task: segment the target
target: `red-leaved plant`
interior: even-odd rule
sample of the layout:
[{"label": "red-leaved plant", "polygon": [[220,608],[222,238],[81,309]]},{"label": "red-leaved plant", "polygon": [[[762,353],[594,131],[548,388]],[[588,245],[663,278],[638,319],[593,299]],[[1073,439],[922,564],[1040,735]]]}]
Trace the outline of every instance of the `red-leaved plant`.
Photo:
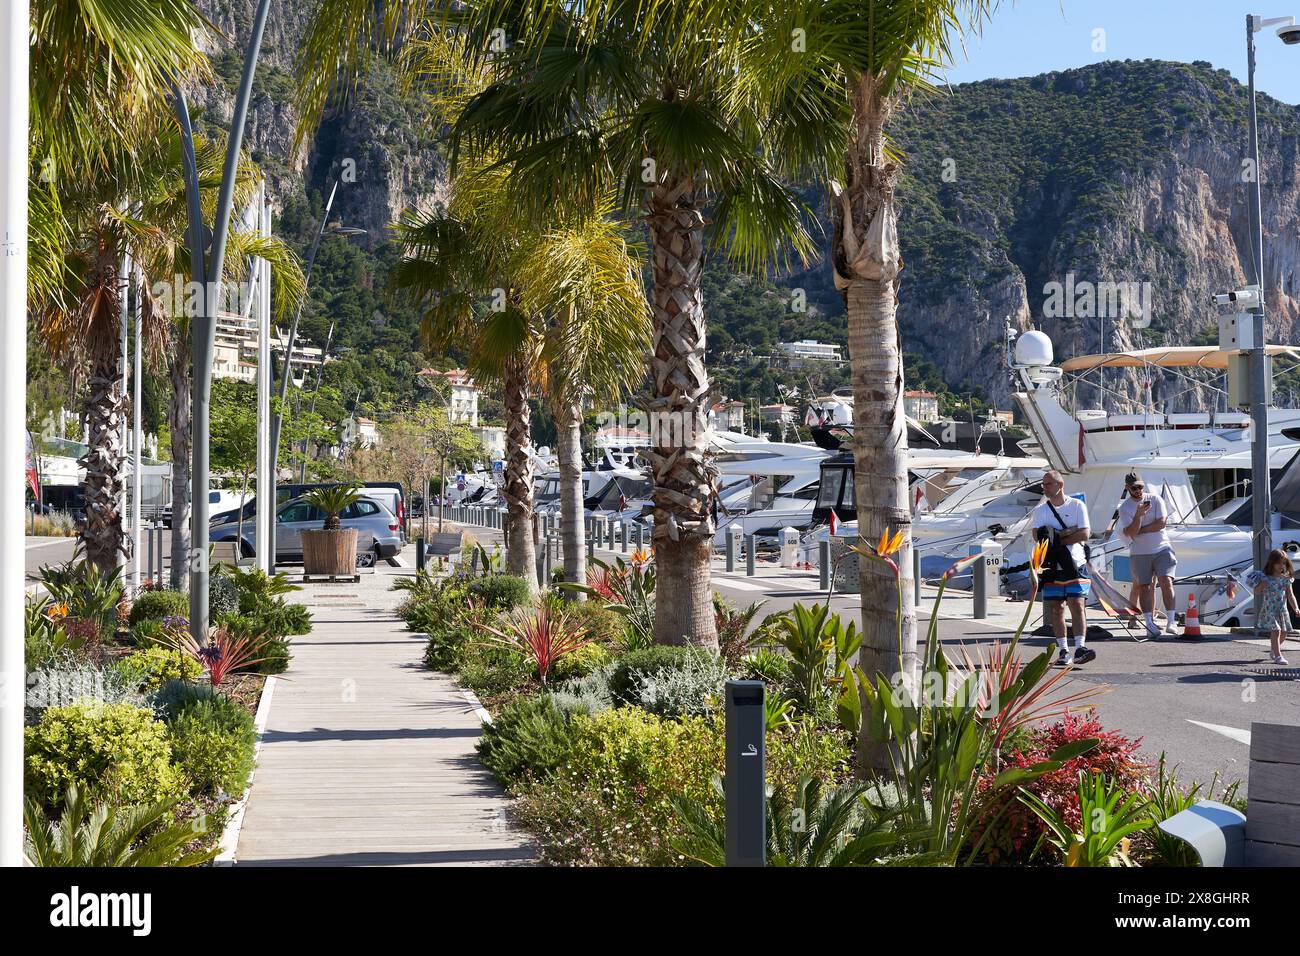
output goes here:
[{"label": "red-leaved plant", "polygon": [[[1005,789],[995,792],[991,782],[1003,770],[1028,767],[1045,760],[1055,749],[1077,740],[1097,739],[1097,746],[1023,786],[1062,816],[1066,824],[1077,829],[1081,825],[1078,788],[1079,772],[1105,774],[1125,791],[1139,788],[1148,768],[1136,756],[1142,739],[1131,739],[1118,732],[1105,730],[1093,709],[1077,714],[1067,714],[1058,722],[1029,730],[1025,743],[1003,750],[999,767],[988,766],[978,784],[983,799],[971,831],[972,844],[987,833],[979,855],[986,862],[996,864],[1027,864],[1047,827],[1040,818]],[[1045,843],[1042,853],[1054,853]]]},{"label": "red-leaved plant", "polygon": [[592,643],[585,630],[569,618],[565,611],[551,607],[550,602],[543,602],[536,607],[518,612],[506,621],[502,629],[484,624],[484,629],[495,637],[494,643],[517,650],[534,662],[540,680],[545,686],[551,668],[559,658]]},{"label": "red-leaved plant", "polygon": [[198,661],[203,667],[212,686],[218,687],[230,673],[249,669],[263,662],[264,658],[257,657],[261,647],[260,637],[253,634],[231,634],[224,626],[216,629],[206,643],[200,643],[187,629],[165,630],[158,639],[160,644],[180,651]]}]

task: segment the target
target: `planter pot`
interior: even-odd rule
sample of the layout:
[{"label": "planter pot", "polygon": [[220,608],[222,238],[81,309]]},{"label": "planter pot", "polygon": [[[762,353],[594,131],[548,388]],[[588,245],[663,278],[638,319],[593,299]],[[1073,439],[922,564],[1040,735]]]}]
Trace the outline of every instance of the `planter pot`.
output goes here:
[{"label": "planter pot", "polygon": [[306,575],[327,575],[352,577],[356,575],[356,562],[358,530],[354,529],[307,530],[301,531],[304,571]]}]

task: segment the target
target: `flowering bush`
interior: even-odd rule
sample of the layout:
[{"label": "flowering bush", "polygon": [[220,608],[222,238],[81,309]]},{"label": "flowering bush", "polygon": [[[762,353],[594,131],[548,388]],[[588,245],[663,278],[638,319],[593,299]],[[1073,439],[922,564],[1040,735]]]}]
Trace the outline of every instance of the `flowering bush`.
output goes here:
[{"label": "flowering bush", "polygon": [[[1080,772],[1104,774],[1122,789],[1134,790],[1142,783],[1146,767],[1136,757],[1142,739],[1131,739],[1116,731],[1105,731],[1094,709],[1078,714],[1068,714],[1056,723],[1028,731],[1022,744],[1002,752],[999,766],[989,766],[979,780],[979,793],[991,796],[980,804],[971,832],[972,845],[988,832],[980,854],[984,861],[996,864],[1026,864],[1048,829],[1036,813],[1016,799],[1014,792],[1003,790],[991,799],[993,778],[1004,769],[1029,767],[1046,759],[1057,748],[1076,741],[1097,738],[1097,747],[1062,764],[1059,769],[1046,774],[1023,787],[1060,815],[1065,824],[1076,829],[1080,826],[1078,791]],[[1043,853],[1055,852],[1045,845]]]}]

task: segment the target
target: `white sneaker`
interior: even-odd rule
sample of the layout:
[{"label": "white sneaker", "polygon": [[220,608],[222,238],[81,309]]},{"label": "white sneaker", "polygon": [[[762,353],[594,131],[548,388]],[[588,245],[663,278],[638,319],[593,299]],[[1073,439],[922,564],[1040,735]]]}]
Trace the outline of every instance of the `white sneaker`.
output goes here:
[{"label": "white sneaker", "polygon": [[1073,651],[1066,649],[1060,649],[1056,664],[1058,666],[1068,667],[1074,665],[1074,658]]},{"label": "white sneaker", "polygon": [[1175,620],[1172,618],[1168,618],[1166,624],[1163,634],[1178,637],[1179,633]]},{"label": "white sneaker", "polygon": [[1272,655],[1272,662],[1281,666],[1288,666],[1288,662],[1282,654]]}]

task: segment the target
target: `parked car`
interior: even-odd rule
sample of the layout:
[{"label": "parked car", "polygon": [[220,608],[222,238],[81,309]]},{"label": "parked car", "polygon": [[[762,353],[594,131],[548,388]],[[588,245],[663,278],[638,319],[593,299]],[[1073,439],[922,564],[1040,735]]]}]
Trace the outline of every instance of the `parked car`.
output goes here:
[{"label": "parked car", "polygon": [[[361,484],[365,494],[381,502],[397,519],[404,544],[406,539],[405,532],[406,501],[402,484],[393,482],[369,482]],[[295,499],[316,488],[328,487],[330,483],[289,483],[277,485],[277,499],[282,503]],[[210,516],[210,523],[212,527],[238,521],[239,509],[232,509],[221,513],[215,513]],[[256,498],[251,498],[244,504],[243,513],[246,522],[255,516],[256,510]]]},{"label": "parked car", "polygon": [[[366,495],[340,513],[341,527],[358,529],[358,566],[373,566],[377,561],[394,557],[400,553],[404,543],[399,521],[380,499]],[[275,551],[277,563],[300,563],[302,559],[301,531],[323,528],[325,514],[299,496],[281,506],[277,513]],[[242,525],[241,555],[245,557],[255,556],[256,516],[255,511]],[[237,520],[210,527],[209,539],[214,542],[239,540],[240,526]]]}]

